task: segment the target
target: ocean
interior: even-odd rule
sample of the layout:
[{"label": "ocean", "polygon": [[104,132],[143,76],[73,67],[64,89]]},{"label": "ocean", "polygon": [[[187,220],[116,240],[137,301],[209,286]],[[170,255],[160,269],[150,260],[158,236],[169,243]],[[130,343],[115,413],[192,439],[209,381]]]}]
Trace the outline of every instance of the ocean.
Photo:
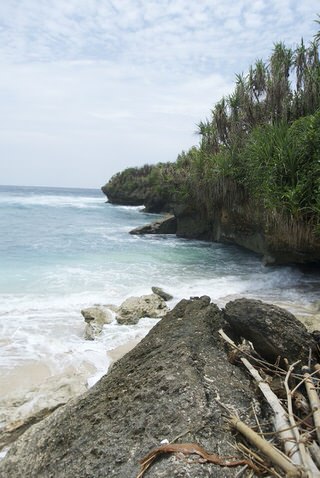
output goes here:
[{"label": "ocean", "polygon": [[151,286],[161,287],[175,298],[168,304],[173,307],[180,299],[207,294],[220,306],[233,299],[245,296],[279,304],[298,314],[308,317],[319,313],[320,272],[309,268],[283,267],[264,267],[259,256],[234,246],[178,238],[170,235],[132,236],[128,231],[158,217],[143,212],[141,207],[128,207],[108,204],[101,190],[56,188],[0,186],[0,193],[0,388],[2,392],[0,400],[0,427],[11,421],[22,419],[34,409],[39,409],[51,399],[63,397],[77,393],[94,384],[106,371],[111,361],[110,351],[142,338],[157,321],[153,319],[143,319],[135,326],[121,326],[115,323],[106,325],[100,338],[94,341],[86,341],[83,337],[85,323],[80,312],[82,308],[98,304],[119,304],[128,297],[151,293]]}]

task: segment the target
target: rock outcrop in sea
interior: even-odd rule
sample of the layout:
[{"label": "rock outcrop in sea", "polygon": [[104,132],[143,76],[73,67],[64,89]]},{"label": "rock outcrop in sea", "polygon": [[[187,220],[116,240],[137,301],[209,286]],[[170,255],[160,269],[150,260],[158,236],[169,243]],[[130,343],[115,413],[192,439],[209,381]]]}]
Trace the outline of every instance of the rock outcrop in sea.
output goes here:
[{"label": "rock outcrop in sea", "polygon": [[146,225],[138,227],[130,231],[130,234],[134,235],[153,234],[176,234],[177,226],[177,221],[174,215],[165,215],[164,218],[158,220]]},{"label": "rock outcrop in sea", "polygon": [[[255,347],[255,336],[276,336],[277,352],[285,358],[289,353],[287,336],[297,344],[299,337],[304,337],[306,346],[314,347],[312,335],[287,312],[269,305],[245,300],[230,302],[223,312],[206,296],[189,300],[183,300],[159,322],[137,346],[114,364],[110,371],[92,389],[57,410],[41,422],[33,426],[15,443],[5,459],[0,464],[0,478],[74,478],[138,478],[140,468],[139,461],[151,450],[164,440],[177,443],[197,443],[204,449],[222,456],[238,456],[238,451],[234,447],[236,436],[226,424],[220,402],[238,413],[240,419],[253,427],[257,418],[263,427],[270,418],[266,404],[261,398],[245,370],[229,362],[225,344],[218,333],[221,327],[232,330],[238,314],[241,323],[244,311],[262,314],[256,324],[249,320],[246,326],[255,331],[250,337]],[[227,477],[236,476],[239,468],[227,468],[211,463],[191,459],[182,454],[178,460],[176,454],[168,454],[155,461],[145,473],[145,478],[177,477],[192,478]],[[234,330],[234,338],[240,341],[242,328]]]},{"label": "rock outcrop in sea", "polygon": [[116,311],[116,319],[119,324],[124,325],[133,325],[138,323],[139,319],[144,317],[155,318],[160,318],[164,316],[169,310],[164,299],[157,294],[153,293],[151,294],[145,295],[138,297],[130,297],[124,301]]},{"label": "rock outcrop in sea", "polygon": [[[197,202],[187,195],[177,197],[173,186],[170,191],[160,190],[152,185],[152,181],[148,181],[148,170],[130,168],[112,177],[107,184],[103,186],[102,190],[111,204],[144,205],[146,210],[151,213],[170,213],[173,217],[142,226],[132,230],[131,234],[175,234],[179,237],[206,240],[229,244],[236,244],[261,255],[265,264],[311,263],[320,262],[320,235],[316,233],[313,226],[296,218],[282,216],[275,211],[268,211],[248,196],[240,185],[226,178],[212,190],[212,197],[208,197],[204,203]],[[135,186],[132,191],[132,185],[132,180]]]},{"label": "rock outcrop in sea", "polygon": [[104,325],[112,322],[113,318],[113,315],[110,309],[105,306],[98,305],[98,306],[89,307],[80,311],[85,320],[86,324],[84,335],[85,340],[93,340],[101,334]]},{"label": "rock outcrop in sea", "polygon": [[86,324],[83,337],[87,340],[94,340],[100,336],[105,325],[109,324],[115,319],[121,325],[134,325],[138,323],[140,319],[145,317],[158,319],[164,316],[169,310],[166,301],[171,300],[172,296],[161,289],[157,287],[152,287],[152,293],[138,297],[129,297],[119,306],[111,304],[107,305],[97,305],[81,310],[81,313],[85,320]]}]

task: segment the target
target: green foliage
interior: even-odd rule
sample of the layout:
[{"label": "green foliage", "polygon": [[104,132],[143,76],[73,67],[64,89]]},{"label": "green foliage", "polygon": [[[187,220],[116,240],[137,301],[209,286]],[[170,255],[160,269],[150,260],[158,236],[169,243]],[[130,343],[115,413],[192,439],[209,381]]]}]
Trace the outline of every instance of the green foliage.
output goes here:
[{"label": "green foliage", "polygon": [[190,202],[213,218],[215,205],[235,202],[234,206],[248,201],[289,221],[296,220],[314,226],[315,230],[320,228],[320,91],[319,32],[316,36],[316,40],[307,47],[302,40],[295,50],[288,48],[282,43],[276,43],[268,61],[258,60],[251,66],[247,75],[237,75],[234,91],[215,105],[209,119],[199,122],[200,145],[178,155],[176,163],[161,163],[151,166],[146,165],[141,168],[130,168],[111,179],[112,186],[123,188],[128,192],[139,191],[148,200],[155,196],[160,204],[172,205],[179,201]]}]

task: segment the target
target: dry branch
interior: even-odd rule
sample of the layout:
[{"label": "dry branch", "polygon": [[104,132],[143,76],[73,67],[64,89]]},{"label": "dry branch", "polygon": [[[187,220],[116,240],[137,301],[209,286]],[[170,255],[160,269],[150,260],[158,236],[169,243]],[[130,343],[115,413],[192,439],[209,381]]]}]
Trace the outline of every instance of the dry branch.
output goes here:
[{"label": "dry branch", "polygon": [[[274,413],[274,421],[275,428],[278,433],[280,438],[284,445],[285,451],[288,457],[290,457],[293,463],[297,465],[302,465],[302,463],[293,432],[287,418],[287,414],[285,410],[282,406],[278,398],[267,383],[262,378],[258,372],[247,359],[241,358],[242,362],[256,381],[261,391],[271,407]],[[223,339],[227,341],[231,346],[235,346],[234,342],[226,335],[222,329],[219,332]]]},{"label": "dry branch", "polygon": [[291,462],[290,460],[272,445],[261,437],[249,427],[240,420],[235,416],[228,419],[231,426],[242,434],[266,456],[272,461],[272,463],[282,469],[286,474],[290,473],[290,478],[297,478],[301,477],[302,470]]},{"label": "dry branch", "polygon": [[303,367],[302,369],[305,380],[305,385],[307,392],[311,408],[313,413],[313,417],[316,431],[317,439],[320,445],[320,400],[318,394],[311,376],[307,367]]},{"label": "dry branch", "polygon": [[262,378],[258,372],[250,363],[247,359],[243,358],[241,360],[251,374],[255,379],[262,393],[272,409],[274,413],[274,422],[275,428],[278,433],[279,437],[283,443],[285,451],[288,457],[290,457],[293,463],[297,465],[302,465],[303,463],[299,452],[297,446],[296,438],[291,425],[288,421],[286,411],[282,406],[277,396],[271,389],[269,385]]},{"label": "dry branch", "polygon": [[292,431],[294,435],[296,443],[298,444],[299,454],[300,452],[301,461],[304,467],[307,468],[307,463],[308,461],[305,446],[301,441],[299,430],[296,423],[293,411],[292,402],[292,394],[289,385],[289,380],[291,373],[294,369],[295,365],[300,362],[298,361],[293,364],[289,366],[287,374],[284,383],[285,388],[287,396],[288,416],[289,421],[292,428]]},{"label": "dry branch", "polygon": [[316,464],[319,468],[320,470],[320,446],[314,441],[308,448],[313,459]]},{"label": "dry branch", "polygon": [[288,416],[292,429],[297,444],[301,459],[303,465],[305,470],[307,470],[307,476],[311,478],[320,471],[317,467],[312,458],[307,450],[303,441],[300,435],[299,431],[294,415],[292,405],[292,392],[289,387],[289,381],[290,375],[299,361],[289,366],[287,374],[284,383],[287,396]]}]

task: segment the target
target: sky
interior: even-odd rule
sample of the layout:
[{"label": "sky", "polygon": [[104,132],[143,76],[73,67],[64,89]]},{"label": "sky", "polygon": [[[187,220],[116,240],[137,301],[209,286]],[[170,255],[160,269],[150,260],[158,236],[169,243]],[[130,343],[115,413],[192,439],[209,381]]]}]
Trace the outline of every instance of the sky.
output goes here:
[{"label": "sky", "polygon": [[320,0],[139,0],[0,0],[0,184],[99,188],[115,173],[129,167],[158,162],[174,161],[179,153],[199,143],[196,124],[208,117],[213,106],[222,96],[232,92],[236,73],[246,73],[250,65],[260,58],[267,59],[275,42],[282,41],[292,48],[303,38],[307,44],[319,28],[315,21],[320,10]]}]

